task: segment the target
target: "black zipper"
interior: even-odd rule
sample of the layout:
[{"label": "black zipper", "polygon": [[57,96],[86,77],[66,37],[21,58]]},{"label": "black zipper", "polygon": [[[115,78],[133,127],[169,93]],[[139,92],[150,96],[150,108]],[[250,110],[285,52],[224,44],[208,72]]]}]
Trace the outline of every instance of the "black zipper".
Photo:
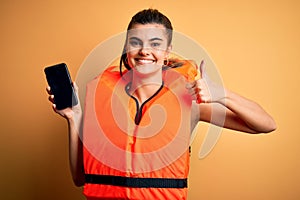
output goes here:
[{"label": "black zipper", "polygon": [[139,125],[142,118],[142,117],[143,111],[142,113],[145,104],[155,97],[162,89],[164,85],[164,83],[163,81],[160,87],[152,96],[142,103],[141,107],[140,108],[138,100],[134,97],[134,96],[129,93],[131,82],[127,84],[125,88],[126,93],[133,99],[134,99],[134,100],[136,104],[136,109],[137,109],[136,111],[135,120],[134,120],[136,125]]}]

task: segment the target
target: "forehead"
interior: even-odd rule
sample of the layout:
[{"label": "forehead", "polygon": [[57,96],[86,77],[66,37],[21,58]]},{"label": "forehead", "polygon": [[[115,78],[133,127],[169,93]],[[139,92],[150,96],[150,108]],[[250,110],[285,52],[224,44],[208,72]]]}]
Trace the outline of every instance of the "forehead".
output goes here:
[{"label": "forehead", "polygon": [[128,32],[128,38],[135,37],[139,38],[140,39],[146,39],[144,40],[155,38],[167,39],[166,29],[163,25],[159,24],[135,24],[132,29],[131,28]]}]

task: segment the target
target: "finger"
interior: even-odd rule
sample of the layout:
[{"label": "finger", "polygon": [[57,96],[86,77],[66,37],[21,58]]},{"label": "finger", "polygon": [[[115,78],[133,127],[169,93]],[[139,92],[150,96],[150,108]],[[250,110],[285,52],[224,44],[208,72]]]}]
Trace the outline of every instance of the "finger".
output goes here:
[{"label": "finger", "polygon": [[54,95],[50,95],[48,98],[48,100],[52,103],[56,102],[54,100]]},{"label": "finger", "polygon": [[76,82],[72,82],[72,87],[73,85],[74,89],[78,90],[78,84],[77,86]]},{"label": "finger", "polygon": [[52,109],[56,112],[57,112],[56,105],[57,104],[52,104]]},{"label": "finger", "polygon": [[198,88],[194,89],[189,89],[188,92],[190,95],[195,96],[199,95],[199,93],[200,89]]},{"label": "finger", "polygon": [[203,59],[200,64],[200,65],[199,69],[201,78],[207,77],[206,76],[206,74],[205,63]]},{"label": "finger", "polygon": [[47,85],[46,90],[49,95],[52,95],[52,92],[50,86],[48,86]]},{"label": "finger", "polygon": [[203,97],[201,93],[201,92],[200,92],[196,94],[196,103],[199,104],[205,102],[203,101]]},{"label": "finger", "polygon": [[77,86],[76,82],[72,82],[72,84],[76,93],[77,95],[78,93],[78,89],[79,91],[78,84]]},{"label": "finger", "polygon": [[203,103],[209,103],[210,102],[209,98],[205,92],[204,91],[200,91],[197,95],[196,97],[196,101],[198,104]]},{"label": "finger", "polygon": [[186,89],[191,89],[195,87],[196,85],[196,81],[192,81],[194,82],[187,82],[186,85]]}]

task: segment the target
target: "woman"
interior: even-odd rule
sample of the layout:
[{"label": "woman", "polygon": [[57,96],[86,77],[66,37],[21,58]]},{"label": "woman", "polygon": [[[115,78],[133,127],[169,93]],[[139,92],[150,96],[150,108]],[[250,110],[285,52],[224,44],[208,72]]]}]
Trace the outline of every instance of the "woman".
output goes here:
[{"label": "woman", "polygon": [[[199,69],[192,63],[188,61],[170,60],[172,33],[172,25],[168,18],[155,9],[146,9],[134,15],[127,29],[127,36],[122,57],[120,63],[120,71],[109,68],[87,86],[87,92],[84,118],[82,121],[80,105],[62,110],[56,110],[54,102],[54,97],[48,87],[49,98],[53,105],[54,111],[66,118],[69,126],[70,146],[70,168],[75,185],[80,186],[84,185],[84,193],[87,199],[187,199],[187,180],[189,165],[189,144],[190,134],[199,121],[209,122],[226,128],[249,133],[266,133],[275,130],[276,126],[274,120],[256,103],[215,84],[210,80],[205,71],[204,62],[201,62]],[[197,69],[201,75],[200,79],[196,79]],[[79,138],[82,129],[83,133],[83,143]]]}]

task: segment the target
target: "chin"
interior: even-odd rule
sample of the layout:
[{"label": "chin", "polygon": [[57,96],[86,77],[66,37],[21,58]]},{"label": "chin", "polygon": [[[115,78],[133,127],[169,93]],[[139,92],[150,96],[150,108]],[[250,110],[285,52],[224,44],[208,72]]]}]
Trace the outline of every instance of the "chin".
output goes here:
[{"label": "chin", "polygon": [[160,66],[162,65],[154,64],[145,64],[143,65],[137,65],[134,67],[134,71],[138,73],[139,74],[147,75],[147,74],[151,75],[149,74],[154,74],[160,72],[161,72],[162,67]]}]

